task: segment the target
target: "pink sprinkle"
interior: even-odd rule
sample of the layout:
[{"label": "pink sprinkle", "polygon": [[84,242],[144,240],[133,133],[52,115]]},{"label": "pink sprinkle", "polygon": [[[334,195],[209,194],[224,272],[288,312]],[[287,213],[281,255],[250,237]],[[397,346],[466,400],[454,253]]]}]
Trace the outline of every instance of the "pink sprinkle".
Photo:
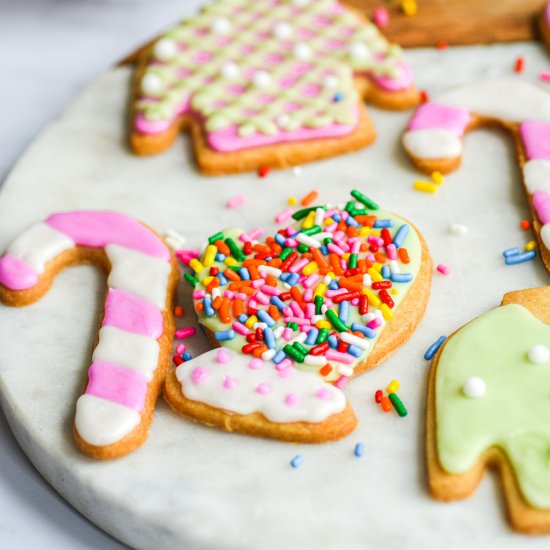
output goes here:
[{"label": "pink sprinkle", "polygon": [[311,319],[315,314],[315,305],[312,303],[308,303],[306,306],[306,308],[305,315],[307,319]]},{"label": "pink sprinkle", "polygon": [[[309,320],[303,317],[302,317],[285,316],[285,323],[289,323],[291,322],[295,323],[299,325],[305,325],[310,324]],[[292,331],[293,330],[288,327],[287,328]],[[285,337],[284,333],[283,332],[283,337]],[[290,336],[291,338],[292,336],[292,332]]]},{"label": "pink sprinkle", "polygon": [[300,318],[304,318],[304,313],[299,304],[294,300],[289,304],[291,309],[295,316]]},{"label": "pink sprinkle", "polygon": [[256,387],[256,392],[262,395],[265,395],[271,392],[271,388],[268,384],[264,383],[259,383]]},{"label": "pink sprinkle", "polygon": [[367,240],[370,244],[374,244],[376,246],[380,247],[384,246],[384,241],[381,237],[373,236],[375,235],[372,235],[368,236]]},{"label": "pink sprinkle", "polygon": [[395,246],[393,243],[386,246],[386,252],[388,259],[392,260],[396,260],[397,258],[397,251]]},{"label": "pink sprinkle", "polygon": [[303,285],[306,289],[310,289],[313,286],[317,284],[317,283],[320,279],[321,278],[319,274],[315,273],[314,273],[310,275],[304,280]]},{"label": "pink sprinkle", "polygon": [[339,212],[339,210],[337,208],[333,208],[325,212],[325,219],[333,216],[334,214],[338,214]]},{"label": "pink sprinkle", "polygon": [[309,302],[311,302],[313,299],[313,295],[314,289],[312,288],[308,288],[304,291],[303,296],[304,301]]},{"label": "pink sprinkle", "polygon": [[255,296],[256,301],[263,305],[269,305],[270,303],[270,301],[268,297],[260,291],[258,291]]},{"label": "pink sprinkle", "polygon": [[191,327],[186,327],[176,331],[175,334],[175,338],[179,339],[188,338],[186,337],[194,336],[196,332],[196,328],[189,326]]},{"label": "pink sprinkle", "polygon": [[227,201],[227,207],[230,208],[234,208],[245,203],[247,199],[246,195],[243,194],[235,196]]},{"label": "pink sprinkle", "polygon": [[263,279],[257,279],[253,281],[252,280],[251,286],[252,284],[253,288],[258,288],[265,284],[265,280]]},{"label": "pink sprinkle", "polygon": [[340,256],[341,256],[346,253],[345,252],[343,249],[333,243],[329,243],[327,246],[327,248],[329,251],[334,253]]},{"label": "pink sprinkle", "polygon": [[179,343],[176,347],[176,353],[181,355],[182,354],[186,351],[186,345],[183,343]]},{"label": "pink sprinkle", "polygon": [[539,78],[541,81],[550,82],[550,71],[541,71],[539,74]]},{"label": "pink sprinkle", "polygon": [[382,321],[377,317],[376,317],[366,325],[368,326],[366,327],[373,329],[373,330],[379,327],[382,323]]},{"label": "pink sprinkle", "polygon": [[298,230],[291,226],[287,226],[285,230],[288,237],[290,237],[298,232]]},{"label": "pink sprinkle", "polygon": [[293,335],[293,332],[291,328],[289,327],[285,327],[282,336],[287,341],[291,339]]},{"label": "pink sprinkle", "polygon": [[276,370],[279,377],[284,379],[288,378],[292,375],[294,371],[293,367],[289,366],[287,366],[284,368]]},{"label": "pink sprinkle", "polygon": [[291,218],[295,211],[293,208],[287,208],[276,216],[275,218],[275,222],[277,223],[281,223]]},{"label": "pink sprinkle", "polygon": [[263,367],[264,363],[261,359],[255,358],[251,360],[249,364],[249,368],[253,370],[257,370]]},{"label": "pink sprinkle", "polygon": [[248,235],[249,236],[251,240],[257,240],[263,234],[264,230],[262,227],[257,227],[249,232]]},{"label": "pink sprinkle", "polygon": [[237,385],[237,381],[233,378],[229,376],[226,376],[223,383],[223,387],[226,389],[234,389]]},{"label": "pink sprinkle", "polygon": [[203,290],[196,290],[198,291],[194,291],[192,295],[193,300],[200,300],[204,298],[206,294],[207,293]]},{"label": "pink sprinkle", "polygon": [[291,407],[296,405],[298,404],[300,399],[298,395],[294,393],[290,393],[285,396],[285,397],[284,401],[286,405]]},{"label": "pink sprinkle", "polygon": [[292,248],[293,248],[297,247],[299,243],[294,239],[292,238],[288,238],[285,242],[285,246]]},{"label": "pink sprinkle", "polygon": [[449,275],[451,271],[449,267],[444,264],[438,264],[437,267],[437,271],[442,274],[442,275],[447,276]]},{"label": "pink sprinkle", "polygon": [[326,359],[331,360],[346,364],[350,364],[354,362],[354,357],[349,354],[336,351],[337,350],[330,349],[325,352]]},{"label": "pink sprinkle", "polygon": [[250,332],[250,331],[246,326],[239,322],[234,322],[232,326],[233,329],[238,333],[243,336],[247,336]]},{"label": "pink sprinkle", "polygon": [[287,369],[292,368],[292,361],[288,358],[286,358],[274,367],[279,371],[281,372]]},{"label": "pink sprinkle", "polygon": [[327,400],[331,399],[332,395],[329,389],[327,388],[320,388],[315,394],[315,395],[318,399]]},{"label": "pink sprinkle", "polygon": [[229,290],[225,290],[223,296],[231,300],[233,299],[235,294],[231,291]]},{"label": "pink sprinkle", "polygon": [[296,262],[290,267],[288,271],[292,273],[298,272],[302,270],[306,265],[308,265],[309,261],[306,257]]},{"label": "pink sprinkle", "polygon": [[281,292],[281,290],[275,287],[267,285],[265,285],[261,287],[261,291],[265,294],[271,296],[278,296]]},{"label": "pink sprinkle", "polygon": [[221,348],[217,350],[216,359],[217,357],[217,362],[221,364],[227,363],[232,360],[230,359],[232,358],[231,354],[228,349],[224,348]]},{"label": "pink sprinkle", "polygon": [[191,377],[192,381],[196,384],[199,384],[203,382],[208,378],[210,373],[209,373],[208,369],[201,367],[196,367],[192,372]]},{"label": "pink sprinkle", "polygon": [[380,28],[387,26],[389,22],[389,15],[388,10],[384,7],[379,7],[375,9],[373,19],[375,24]]},{"label": "pink sprinkle", "polygon": [[348,377],[342,375],[334,384],[334,385],[340,389],[341,389],[346,385],[348,378]]},{"label": "pink sprinkle", "polygon": [[187,264],[194,258],[198,258],[200,256],[200,252],[199,250],[191,249],[186,250],[182,249],[175,252],[176,256],[182,263]]}]

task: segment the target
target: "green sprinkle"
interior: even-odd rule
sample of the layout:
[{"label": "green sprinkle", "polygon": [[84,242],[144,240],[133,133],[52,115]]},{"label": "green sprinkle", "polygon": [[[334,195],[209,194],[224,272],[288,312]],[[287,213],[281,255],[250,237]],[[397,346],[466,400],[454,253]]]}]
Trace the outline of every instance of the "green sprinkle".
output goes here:
[{"label": "green sprinkle", "polygon": [[316,340],[316,344],[320,344],[325,342],[328,338],[329,334],[329,330],[325,328],[321,328],[319,332],[318,336]]},{"label": "green sprinkle", "polygon": [[314,298],[315,310],[316,315],[320,315],[321,313],[321,308],[324,302],[324,298],[322,296],[318,295]]},{"label": "green sprinkle", "polygon": [[404,405],[396,393],[389,393],[388,396],[394,407],[400,417],[404,417],[407,416],[408,412]]},{"label": "green sprinkle", "polygon": [[352,197],[353,197],[360,202],[365,205],[368,209],[373,210],[378,210],[379,206],[373,201],[369,198],[357,190],[352,190],[351,193]]},{"label": "green sprinkle", "polygon": [[309,251],[309,247],[306,245],[302,243],[300,243],[297,248],[297,251],[301,253],[304,253]]},{"label": "green sprinkle", "polygon": [[229,248],[232,254],[237,261],[244,261],[246,257],[245,256],[236,243],[232,238],[226,238],[224,242]]},{"label": "green sprinkle", "polygon": [[344,209],[349,213],[351,214],[352,212],[356,210],[356,207],[354,202],[352,201],[348,201],[346,204]]},{"label": "green sprinkle", "polygon": [[189,283],[192,287],[196,286],[199,282],[193,275],[189,273],[185,273],[183,277],[187,283]]},{"label": "green sprinkle", "polygon": [[242,266],[228,266],[228,269],[232,269],[231,270],[238,273]]},{"label": "green sprinkle", "polygon": [[351,268],[357,268],[358,254],[355,253],[350,255],[349,260],[348,267]]},{"label": "green sprinkle", "polygon": [[219,232],[214,235],[210,236],[208,239],[209,244],[214,244],[215,241],[224,239],[224,236],[222,232]]},{"label": "green sprinkle", "polygon": [[320,208],[326,211],[328,207],[317,205],[319,206],[315,206],[302,209],[296,212],[292,215],[292,218],[298,221],[302,219],[308,215],[311,211],[315,211]]},{"label": "green sprinkle", "polygon": [[319,233],[323,231],[322,230],[321,227],[317,225],[313,225],[311,228],[305,229],[300,232],[308,236],[311,236]]},{"label": "green sprinkle", "polygon": [[330,309],[325,313],[327,318],[334,328],[340,332],[342,332],[350,330],[348,326],[339,319],[338,314],[334,310]]},{"label": "green sprinkle", "polygon": [[293,251],[293,249],[289,247],[285,247],[282,251],[279,257],[283,261],[287,259]]},{"label": "green sprinkle", "polygon": [[298,330],[299,327],[298,326],[295,322],[290,322],[285,325],[289,328],[290,328],[295,331]]},{"label": "green sprinkle", "polygon": [[303,363],[304,361],[304,355],[291,345],[287,344],[283,349],[286,355],[287,355],[299,363]]},{"label": "green sprinkle", "polygon": [[334,241],[330,238],[328,237],[323,240],[325,241],[323,241],[325,246],[326,246]]},{"label": "green sprinkle", "polygon": [[308,354],[308,350],[299,342],[294,342],[293,345],[294,348],[304,356]]}]

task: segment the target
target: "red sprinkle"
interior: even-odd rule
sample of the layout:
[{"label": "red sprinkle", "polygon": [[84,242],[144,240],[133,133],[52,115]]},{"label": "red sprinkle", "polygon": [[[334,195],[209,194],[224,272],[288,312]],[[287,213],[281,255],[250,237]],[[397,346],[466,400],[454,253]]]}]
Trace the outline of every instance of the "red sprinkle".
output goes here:
[{"label": "red sprinkle", "polygon": [[387,289],[392,287],[392,283],[389,281],[377,281],[372,283],[372,289],[374,290]]},{"label": "red sprinkle", "polygon": [[349,292],[340,294],[332,297],[333,304],[334,303],[339,303],[344,301],[348,301],[352,300],[361,296],[361,292],[355,291],[357,292]]},{"label": "red sprinkle", "polygon": [[515,62],[514,69],[515,72],[518,73],[522,73],[524,68],[524,60],[522,57],[518,57]]},{"label": "red sprinkle", "polygon": [[263,345],[257,342],[253,342],[255,343],[249,343],[242,347],[242,352],[245,354],[249,354],[251,353],[255,350]]},{"label": "red sprinkle", "polygon": [[182,317],[184,314],[184,310],[182,306],[181,305],[177,305],[174,309],[174,315],[177,317]]},{"label": "red sprinkle", "polygon": [[531,224],[529,220],[522,220],[520,223],[520,228],[527,231],[528,230],[531,228]]},{"label": "red sprinkle", "polygon": [[394,302],[388,293],[387,290],[383,289],[379,291],[378,295],[383,302],[390,308],[394,308]]},{"label": "red sprinkle", "polygon": [[387,228],[383,228],[381,231],[381,236],[384,241],[384,245],[387,246],[393,243],[392,239],[391,234]]},{"label": "red sprinkle", "polygon": [[329,345],[328,342],[324,342],[315,346],[309,350],[309,354],[314,356],[318,356],[323,354],[323,353],[329,349]]},{"label": "red sprinkle", "polygon": [[447,41],[441,40],[437,42],[437,47],[439,50],[443,50],[447,49],[448,45]]},{"label": "red sprinkle", "polygon": [[420,99],[422,103],[425,103],[429,101],[430,99],[429,93],[427,91],[423,90],[421,90],[420,93]]},{"label": "red sprinkle", "polygon": [[252,243],[249,241],[245,243],[243,249],[244,254],[249,255],[252,253]]},{"label": "red sprinkle", "polygon": [[269,166],[265,165],[262,165],[258,170],[258,175],[260,178],[264,178],[270,173],[271,169]]},{"label": "red sprinkle", "polygon": [[177,366],[181,365],[184,361],[179,355],[174,355],[172,359],[173,359],[174,364]]},{"label": "red sprinkle", "polygon": [[375,397],[374,395],[375,401],[376,403],[380,403],[383,397],[383,391],[379,389],[375,393]]},{"label": "red sprinkle", "polygon": [[359,306],[359,311],[360,315],[364,315],[368,313],[368,298],[366,295],[362,294],[360,297]]}]

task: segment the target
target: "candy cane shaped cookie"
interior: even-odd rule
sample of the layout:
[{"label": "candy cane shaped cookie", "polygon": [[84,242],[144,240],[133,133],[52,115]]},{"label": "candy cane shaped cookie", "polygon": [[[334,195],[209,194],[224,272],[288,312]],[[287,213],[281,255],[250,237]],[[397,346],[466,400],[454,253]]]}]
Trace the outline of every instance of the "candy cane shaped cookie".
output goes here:
[{"label": "candy cane shaped cookie", "polygon": [[428,173],[438,171],[445,173],[455,170],[460,164],[464,134],[480,126],[497,125],[509,131],[516,144],[518,161],[532,214],[534,230],[540,245],[541,255],[546,266],[550,268],[550,94],[535,86],[519,80],[497,79],[474,83],[451,89],[419,107],[414,114],[403,137],[403,143],[406,151],[413,162],[419,169]]},{"label": "candy cane shaped cookie", "polygon": [[350,433],[358,421],[342,390],[347,380],[379,364],[410,336],[422,318],[427,302],[431,277],[431,259],[420,233],[399,216],[382,211],[374,202],[355,190],[349,202],[339,207],[315,206],[296,212],[289,225],[259,242],[261,231],[224,230],[212,236],[200,260],[190,261],[195,274],[185,276],[194,285],[193,300],[198,317],[216,349],[180,365],[166,377],[165,396],[172,408],[183,415],[226,430],[290,441],[318,443],[338,439]]},{"label": "candy cane shaped cookie", "polygon": [[0,299],[10,306],[24,306],[39,300],[49,289],[57,273],[67,266],[90,262],[108,273],[108,288],[98,336],[84,392],[77,401],[73,435],[79,449],[94,458],[103,459],[115,458],[130,452],[143,443],[146,438],[157,398],[168,368],[174,326],[172,306],[178,273],[173,255],[160,237],[152,230],[130,217],[119,213],[96,211],[77,211],[53,214],[44,221],[32,225],[12,242],[0,260]]},{"label": "candy cane shaped cookie", "polygon": [[203,172],[212,175],[254,170],[264,165],[286,167],[355,150],[372,143],[375,134],[362,100],[367,100],[386,108],[403,109],[418,104],[418,94],[414,87],[410,69],[403,61],[400,47],[387,42],[378,29],[360,14],[334,0],[217,0],[207,5],[198,15],[189,18],[166,32],[139,56],[132,101],[130,140],[135,153],[141,155],[155,154],[169,148],[183,129],[190,129],[198,165]]}]

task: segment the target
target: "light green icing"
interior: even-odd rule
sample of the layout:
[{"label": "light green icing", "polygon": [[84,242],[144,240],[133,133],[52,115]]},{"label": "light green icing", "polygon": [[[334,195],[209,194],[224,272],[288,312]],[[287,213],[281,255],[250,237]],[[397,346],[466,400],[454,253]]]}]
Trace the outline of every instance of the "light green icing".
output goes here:
[{"label": "light green icing", "polygon": [[[399,263],[402,272],[407,272],[413,274],[413,281],[409,283],[397,283],[393,286],[398,289],[398,294],[391,296],[395,304],[393,311],[395,313],[415,280],[421,265],[422,247],[418,235],[411,225],[410,230],[404,244],[410,258],[410,263],[406,264]],[[226,330],[231,328],[231,324],[224,324],[217,316],[207,317],[204,312],[200,311],[196,313],[200,323],[213,332]],[[385,325],[377,330],[377,337],[368,340],[371,344],[370,350],[364,350],[362,356],[348,366],[354,368],[360,362],[364,361],[373,350],[380,335],[385,329]],[[245,337],[237,334],[233,340],[222,342],[223,346],[239,352],[246,343]],[[376,214],[379,219],[394,219],[396,229],[407,222],[397,215],[377,209]],[[238,227],[222,230],[225,238],[232,237],[241,249],[243,244],[238,238],[244,231]],[[362,322],[357,308],[351,307],[348,326],[355,322]],[[295,363],[296,367],[301,370],[313,372],[318,372],[320,367],[303,364]],[[196,275],[199,280],[207,276],[210,268],[208,267]],[[334,369],[326,380],[333,381],[339,377]],[[222,271],[228,267],[224,264],[216,261],[213,265],[217,267]],[[204,284],[200,283],[193,290],[206,290]],[[282,319],[275,326],[285,325]],[[369,306],[369,312],[374,312],[376,308]],[[282,348],[287,342],[281,341],[281,345],[277,349]],[[301,228],[301,222],[293,225],[297,228]],[[303,285],[297,284],[298,288],[303,292]],[[283,291],[288,290],[279,283]],[[332,365],[337,365],[336,361],[331,361]],[[360,253],[360,258],[364,257],[364,253]],[[205,258],[203,254],[201,261]],[[295,332],[294,337],[299,333]],[[261,307],[265,309],[266,305]]]},{"label": "light green icing", "polygon": [[[520,490],[528,503],[537,508],[550,508],[550,364],[532,364],[526,355],[533,345],[540,344],[550,347],[550,327],[537,319],[525,308],[519,305],[507,305],[493,310],[470,322],[451,338],[444,348],[437,364],[435,395],[436,401],[437,447],[439,462],[448,473],[465,473],[476,463],[483,452],[492,447],[498,447],[506,453],[515,472]],[[487,385],[484,397],[471,398],[464,395],[462,388],[466,380],[474,376],[482,378]]]},{"label": "light green icing", "polygon": [[[171,59],[159,59],[154,49],[143,76],[156,75],[162,83],[158,91],[145,90],[136,105],[138,112],[149,121],[171,120],[187,104],[203,118],[206,130],[212,133],[236,125],[239,136],[245,137],[258,133],[270,135],[282,130],[291,131],[301,128],[320,128],[335,124],[353,125],[357,122],[358,97],[354,87],[353,72],[369,72],[375,76],[397,78],[401,73],[401,48],[387,42],[374,25],[360,19],[333,0],[313,0],[302,5],[291,0],[219,0],[206,6],[201,13],[185,20],[158,38],[174,41],[179,49]],[[251,71],[266,70],[271,78],[271,83],[261,88],[255,86],[250,77]],[[338,80],[335,88],[321,85],[317,94],[311,98],[303,92],[306,87],[320,85],[329,74]],[[281,87],[280,80],[291,75],[300,63],[309,66],[290,87]],[[278,38],[273,28],[278,21],[290,25],[292,32],[288,38]],[[223,74],[223,66],[229,59],[239,66],[239,75],[229,76]],[[308,59],[299,60],[293,50],[296,45],[307,45],[311,53]],[[231,23],[226,34],[214,32],[215,23],[221,18]],[[229,86],[239,86],[244,91],[236,95],[228,92]],[[299,29],[308,29],[313,35],[306,38],[299,35]],[[358,46],[367,49],[363,56],[351,53]],[[197,62],[197,53],[211,56],[207,61]],[[328,18],[329,24],[321,26],[316,22],[319,17]],[[334,102],[334,95],[338,91],[341,101]],[[260,99],[268,96],[272,99],[264,104]],[[333,47],[328,47],[328,41],[333,41]]]}]

